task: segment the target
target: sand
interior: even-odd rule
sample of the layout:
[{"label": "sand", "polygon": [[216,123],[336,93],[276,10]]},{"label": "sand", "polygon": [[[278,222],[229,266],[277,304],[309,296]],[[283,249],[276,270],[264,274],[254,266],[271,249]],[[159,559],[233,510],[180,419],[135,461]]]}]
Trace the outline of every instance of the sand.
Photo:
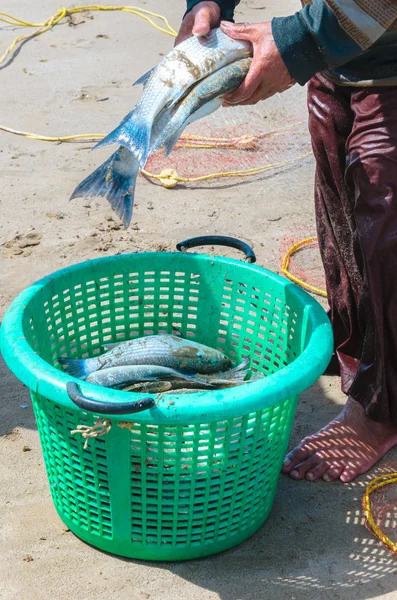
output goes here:
[{"label": "sand", "polygon": [[[281,476],[272,514],[258,533],[245,544],[222,555],[188,563],[149,564],[106,555],[81,542],[62,524],[52,505],[28,390],[0,363],[0,597],[6,600],[75,599],[82,600],[164,600],[347,599],[396,598],[397,562],[364,527],[360,501],[370,474],[350,484],[298,483]],[[239,236],[253,244],[260,264],[277,272],[280,239],[294,226],[313,226],[312,186],[314,167],[312,160],[304,161],[299,167],[241,185],[219,185],[214,189],[182,187],[167,191],[140,178],[133,228],[125,232],[111,213],[106,202],[67,201],[75,185],[107,155],[106,150],[90,155],[87,145],[53,145],[4,134],[0,134],[0,165],[2,180],[0,195],[0,317],[16,294],[42,276],[79,261],[120,252],[173,249],[177,242],[192,235],[212,233]],[[71,25],[63,25],[24,46],[15,60],[1,71],[1,123],[22,130],[50,134],[107,131],[128,111],[139,93],[130,83],[155,63],[173,41],[132,16],[95,14],[93,19],[77,15]],[[336,379],[324,377],[301,398],[290,445],[336,416],[344,400]],[[264,9],[262,0],[243,0],[237,16],[240,21],[258,20],[289,13],[298,6],[289,1],[269,1]],[[56,0],[18,1],[4,0],[2,8],[34,22],[44,19],[61,7]],[[157,2],[151,0],[140,5],[166,13],[175,27],[185,5],[180,1]],[[294,87],[283,101],[306,118],[305,91]],[[1,27],[1,48],[17,34],[9,27]],[[393,452],[380,464],[397,457]]]}]

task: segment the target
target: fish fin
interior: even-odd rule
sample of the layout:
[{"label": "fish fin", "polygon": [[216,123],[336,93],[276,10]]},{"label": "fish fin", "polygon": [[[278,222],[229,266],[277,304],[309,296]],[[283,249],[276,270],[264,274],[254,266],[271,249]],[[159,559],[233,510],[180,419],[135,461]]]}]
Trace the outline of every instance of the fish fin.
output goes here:
[{"label": "fish fin", "polygon": [[111,132],[93,147],[93,150],[107,145],[118,144],[128,149],[135,157],[142,169],[145,165],[150,151],[150,144],[152,124],[142,118],[138,119],[135,116],[135,110],[132,110],[130,114]]},{"label": "fish fin", "polygon": [[244,380],[247,382],[252,382],[257,381],[261,379],[265,378],[265,376],[263,373],[257,372],[251,372],[251,371],[248,373],[249,377]]},{"label": "fish fin", "polygon": [[181,127],[165,141],[164,146],[164,153],[166,158],[170,155],[178,141],[185,127]]},{"label": "fish fin", "polygon": [[221,389],[222,389],[222,387],[226,388],[231,387],[236,387],[241,385],[245,382],[244,381],[236,380],[226,380],[221,379],[217,380],[212,380],[211,383],[214,387]]},{"label": "fish fin", "polygon": [[84,379],[93,372],[97,369],[95,361],[96,360],[92,361],[92,359],[78,359],[62,357],[58,357],[58,361],[63,368],[66,373],[72,376],[80,379]]},{"label": "fish fin", "polygon": [[221,106],[222,102],[222,97],[216,97],[203,105],[194,112],[185,120],[181,126],[177,131],[170,135],[164,143],[164,148],[165,156],[168,157],[171,153],[183,132],[186,127],[196,121],[206,117],[213,113]]},{"label": "fish fin", "polygon": [[126,229],[130,223],[133,209],[135,184],[139,169],[138,163],[134,156],[126,148],[121,148],[116,152],[91,174],[76,188],[71,197],[71,199],[78,197],[105,197],[108,201],[115,212],[123,222]]},{"label": "fish fin", "polygon": [[134,385],[139,383],[156,382],[158,381],[156,377],[152,376],[146,376],[144,377],[139,379],[139,381],[135,380],[129,382],[125,382],[125,383],[112,386],[111,385],[112,389],[120,389],[124,390],[125,386],[129,386]]},{"label": "fish fin", "polygon": [[191,382],[198,384],[204,388],[208,388],[210,389],[214,387],[213,382],[208,382],[202,381],[195,376],[197,375],[191,376],[186,375],[182,378],[184,379]]},{"label": "fish fin", "polygon": [[141,393],[160,393],[171,390],[172,386],[171,382],[153,380],[155,381],[149,381],[127,385],[127,387],[121,388],[125,391]]},{"label": "fish fin", "polygon": [[188,95],[188,94],[191,90],[193,88],[194,84],[192,84],[187,90],[183,89],[176,93],[173,98],[169,103],[169,108],[173,108],[183,97]]},{"label": "fish fin", "polygon": [[141,85],[145,85],[150,78],[153,72],[156,67],[154,67],[152,68],[137,79],[132,85],[134,86]]},{"label": "fish fin", "polygon": [[249,365],[250,361],[249,357],[246,357],[242,362],[233,368],[228,371],[229,372],[237,372],[239,371],[246,370]]}]

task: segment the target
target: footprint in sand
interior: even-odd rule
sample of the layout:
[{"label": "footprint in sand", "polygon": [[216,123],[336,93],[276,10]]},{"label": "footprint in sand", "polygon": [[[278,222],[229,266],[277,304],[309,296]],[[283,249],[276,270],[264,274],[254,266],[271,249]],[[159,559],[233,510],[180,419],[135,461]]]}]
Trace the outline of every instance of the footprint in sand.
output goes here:
[{"label": "footprint in sand", "polygon": [[1,245],[6,249],[9,250],[9,254],[19,255],[20,254],[24,254],[26,250],[39,245],[42,239],[42,234],[37,232],[32,231],[25,234],[18,234],[11,240]]}]

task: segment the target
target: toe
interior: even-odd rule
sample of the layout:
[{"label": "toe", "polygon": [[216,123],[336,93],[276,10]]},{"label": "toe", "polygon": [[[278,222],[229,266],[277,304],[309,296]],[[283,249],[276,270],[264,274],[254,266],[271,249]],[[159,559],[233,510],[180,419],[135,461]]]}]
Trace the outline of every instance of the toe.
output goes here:
[{"label": "toe", "polygon": [[322,461],[320,461],[317,465],[306,473],[306,478],[310,481],[316,481],[322,477],[323,475],[327,470],[329,466],[326,462]]},{"label": "toe", "polygon": [[294,479],[300,480],[304,478],[308,472],[318,465],[320,459],[316,455],[312,455],[302,462],[300,464],[296,465],[294,469],[290,472],[290,476]]},{"label": "toe", "polygon": [[297,465],[301,463],[308,458],[308,452],[301,447],[297,447],[287,454],[284,460],[283,467],[282,469],[284,473],[290,473]]},{"label": "toe", "polygon": [[340,475],[340,480],[344,483],[348,483],[355,479],[360,473],[357,468],[352,465],[347,464],[349,465],[345,465],[345,467],[342,471]]},{"label": "toe", "polygon": [[324,480],[328,482],[337,480],[340,476],[344,468],[343,465],[334,465],[332,466],[326,470],[322,476]]}]

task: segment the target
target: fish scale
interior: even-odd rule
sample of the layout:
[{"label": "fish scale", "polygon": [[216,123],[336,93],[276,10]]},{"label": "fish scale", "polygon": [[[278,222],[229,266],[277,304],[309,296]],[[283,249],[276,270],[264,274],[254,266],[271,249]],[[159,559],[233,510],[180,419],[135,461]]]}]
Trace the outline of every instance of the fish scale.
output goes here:
[{"label": "fish scale", "polygon": [[[148,382],[153,380],[170,379],[174,379],[183,380],[185,385],[189,382],[194,382],[197,386],[198,384],[194,377],[179,370],[157,365],[126,365],[107,368],[95,372],[89,375],[86,379],[87,382],[106,387],[118,388],[127,386],[139,382]],[[209,387],[211,386],[210,382],[203,382],[203,385]]]},{"label": "fish scale", "polygon": [[154,119],[167,104],[171,106],[177,103],[192,85],[222,67],[251,54],[251,45],[247,42],[230,38],[219,29],[214,29],[204,38],[191,37],[170,51],[153,71],[147,81],[140,101],[118,127],[102,140],[96,147],[117,143],[128,148],[134,155],[138,161],[141,168],[145,166],[150,150],[151,133]]},{"label": "fish scale", "polygon": [[106,352],[100,356],[86,359],[76,359],[62,357],[58,359],[66,372],[75,377],[84,379],[92,373],[100,370],[118,366],[133,365],[156,365],[199,373],[214,373],[224,371],[232,367],[232,361],[223,353],[207,346],[176,336],[166,334],[155,336],[149,336],[119,343],[108,349],[109,345],[105,347]]},{"label": "fish scale", "polygon": [[[245,58],[233,62],[219,69],[194,85],[189,91],[176,105],[163,108],[157,116],[153,124],[150,146],[151,155],[163,146],[167,157],[171,152],[185,128],[194,121],[210,114],[221,106],[223,96],[240,85],[247,73],[252,60],[251,58]],[[71,198],[83,196],[93,197],[102,196],[107,198],[116,214],[123,220],[125,227],[129,225],[132,215],[135,187],[139,166],[137,161],[132,152],[122,145],[116,152],[82,182],[76,189]],[[151,74],[146,74],[140,80],[144,83]]]},{"label": "fish scale", "polygon": [[235,89],[240,85],[247,74],[252,61],[252,58],[245,58],[225,66],[195,84],[191,90],[178,104],[174,111],[166,111],[166,115],[160,115],[156,121],[156,127],[160,133],[155,139],[151,148],[151,153],[157,152],[164,144],[166,156],[170,154],[183,131],[189,124],[205,115],[209,115],[221,106],[223,96]]}]

